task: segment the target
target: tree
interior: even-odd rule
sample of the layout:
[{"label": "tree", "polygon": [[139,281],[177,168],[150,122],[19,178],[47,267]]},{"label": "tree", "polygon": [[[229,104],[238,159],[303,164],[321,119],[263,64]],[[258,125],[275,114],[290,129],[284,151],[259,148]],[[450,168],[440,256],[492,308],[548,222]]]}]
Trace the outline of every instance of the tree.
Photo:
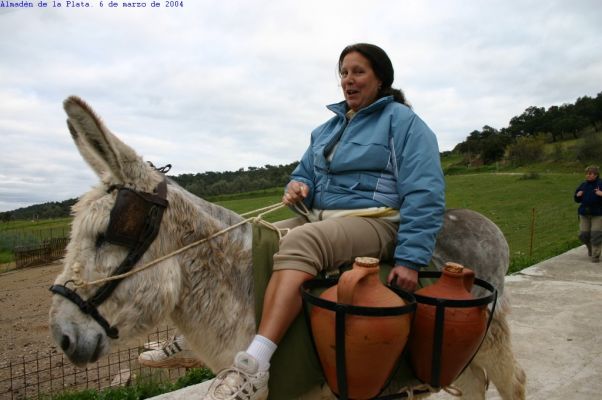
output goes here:
[{"label": "tree", "polygon": [[482,141],[482,145],[480,154],[481,158],[485,164],[491,164],[495,162],[499,161],[504,158],[506,147],[511,143],[511,139],[508,137],[497,132],[496,134],[489,136]]},{"label": "tree", "polygon": [[9,223],[12,218],[12,213],[10,212],[1,212],[0,215],[0,221],[4,223]]},{"label": "tree", "polygon": [[562,138],[562,132],[560,121],[562,117],[562,112],[558,106],[551,106],[546,114],[546,118],[544,122],[543,131],[551,134],[552,138],[552,142],[556,142],[558,138]]},{"label": "tree", "polygon": [[491,126],[485,125],[481,131],[476,130],[471,132],[467,139],[463,142],[456,146],[455,150],[471,158],[476,155],[485,164],[489,164],[501,160],[505,153],[505,147],[512,141],[506,132],[502,133]]},{"label": "tree", "polygon": [[585,96],[578,98],[575,104],[575,113],[589,122],[594,128],[596,132],[599,130],[599,126],[602,121],[602,91],[593,100],[591,97]]},{"label": "tree", "polygon": [[602,92],[600,92],[594,100],[594,109],[593,118],[597,121],[594,125],[596,132],[599,130],[600,122],[602,122]]}]

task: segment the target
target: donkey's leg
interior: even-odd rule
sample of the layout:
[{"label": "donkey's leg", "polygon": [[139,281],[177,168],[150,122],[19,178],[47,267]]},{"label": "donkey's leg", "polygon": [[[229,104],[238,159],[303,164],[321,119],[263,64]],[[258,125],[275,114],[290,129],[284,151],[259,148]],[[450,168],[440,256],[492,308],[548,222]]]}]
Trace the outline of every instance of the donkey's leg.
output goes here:
[{"label": "donkey's leg", "polygon": [[510,331],[506,316],[509,306],[507,298],[503,297],[500,302],[501,303],[494,315],[488,333],[482,346],[472,363],[483,368],[504,400],[521,400],[525,399],[525,388],[526,376],[524,371],[518,363],[514,356],[511,346],[511,342]]},{"label": "donkey's leg", "polygon": [[456,380],[452,385],[456,387],[462,392],[461,400],[485,400],[485,395],[487,388],[487,381],[486,372],[478,365],[473,361]]}]

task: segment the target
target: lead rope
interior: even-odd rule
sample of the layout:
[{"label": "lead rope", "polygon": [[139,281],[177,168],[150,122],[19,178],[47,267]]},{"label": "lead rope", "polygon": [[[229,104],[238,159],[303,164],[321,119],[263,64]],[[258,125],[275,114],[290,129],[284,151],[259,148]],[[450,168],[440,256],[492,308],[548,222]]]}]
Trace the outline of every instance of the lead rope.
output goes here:
[{"label": "lead rope", "polygon": [[272,205],[247,212],[239,215],[245,216],[263,212],[255,216],[247,218],[237,223],[215,233],[156,259],[149,262],[138,268],[125,273],[104,278],[89,282],[82,279],[80,274],[81,272],[81,266],[76,263],[71,267],[73,274],[72,284],[77,288],[98,285],[103,283],[128,277],[151,267],[165,260],[190,249],[228,232],[248,222],[258,223],[267,227],[278,233],[279,240],[283,237],[282,232],[273,224],[263,219],[264,216],[286,206],[283,202],[272,204]]},{"label": "lead rope", "polygon": [[[454,397],[462,397],[463,393],[460,388],[456,386],[451,384],[447,386],[440,388],[435,388],[428,384],[424,383],[422,384],[414,385],[410,385],[405,387],[401,389],[396,393],[400,394],[404,393],[409,400],[415,399],[415,396],[419,395],[423,395],[425,393],[415,393],[418,391],[427,391],[431,393],[436,393],[442,390],[450,395]],[[484,368],[480,367],[480,370],[483,376],[485,383],[485,392],[488,390],[490,381],[487,372]]]},{"label": "lead rope", "polygon": [[436,393],[442,390],[454,397],[462,397],[463,393],[457,386],[451,385],[441,388],[435,388],[428,384],[420,384],[414,385],[407,386],[401,389],[396,393],[401,394],[405,394],[407,399],[412,400],[416,398],[415,396],[421,396],[425,394],[424,391],[428,391],[430,393]]}]

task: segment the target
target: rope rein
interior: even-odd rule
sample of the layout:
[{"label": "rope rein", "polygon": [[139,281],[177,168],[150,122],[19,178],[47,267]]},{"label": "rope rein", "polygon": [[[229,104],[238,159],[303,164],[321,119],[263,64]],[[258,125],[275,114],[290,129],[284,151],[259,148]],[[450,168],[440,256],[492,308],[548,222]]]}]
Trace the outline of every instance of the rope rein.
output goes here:
[{"label": "rope rein", "polygon": [[436,388],[426,383],[422,383],[420,384],[410,385],[403,388],[398,391],[397,394],[405,394],[405,397],[409,400],[420,398],[426,393],[432,394],[437,393],[442,390],[450,395],[454,397],[462,397],[463,393],[461,389],[456,386],[450,384],[450,385],[440,388]]},{"label": "rope rein", "polygon": [[263,219],[264,216],[286,206],[283,202],[272,204],[272,205],[247,212],[239,215],[244,216],[251,215],[261,212],[253,217],[249,217],[237,223],[215,233],[205,238],[199,240],[149,262],[137,268],[125,273],[111,276],[93,281],[86,281],[81,278],[81,266],[77,263],[72,266],[73,275],[72,283],[77,288],[89,286],[95,286],[107,282],[126,278],[156,265],[165,260],[211,240],[249,222],[258,223],[263,225],[277,232],[280,240],[282,237],[282,232],[273,224]]}]

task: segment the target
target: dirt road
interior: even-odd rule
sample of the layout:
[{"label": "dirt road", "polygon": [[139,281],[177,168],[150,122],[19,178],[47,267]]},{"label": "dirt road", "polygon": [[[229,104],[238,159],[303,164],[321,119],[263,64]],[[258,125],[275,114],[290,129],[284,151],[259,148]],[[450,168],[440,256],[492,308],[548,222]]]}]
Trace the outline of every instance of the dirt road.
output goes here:
[{"label": "dirt road", "polygon": [[[48,327],[48,314],[51,303],[51,293],[48,289],[62,269],[62,263],[55,263],[50,265],[10,271],[0,274],[0,354],[3,360],[17,360],[22,356],[33,356],[37,353],[60,352],[51,337]],[[121,343],[121,348],[138,347],[146,338],[138,338]]]},{"label": "dirt road", "polygon": [[48,328],[48,313],[51,301],[51,294],[48,289],[63,267],[57,263],[50,265],[10,271],[0,274],[0,333],[0,353],[3,359],[17,359],[22,356],[35,354],[39,352],[57,352],[56,347],[51,339]]}]

